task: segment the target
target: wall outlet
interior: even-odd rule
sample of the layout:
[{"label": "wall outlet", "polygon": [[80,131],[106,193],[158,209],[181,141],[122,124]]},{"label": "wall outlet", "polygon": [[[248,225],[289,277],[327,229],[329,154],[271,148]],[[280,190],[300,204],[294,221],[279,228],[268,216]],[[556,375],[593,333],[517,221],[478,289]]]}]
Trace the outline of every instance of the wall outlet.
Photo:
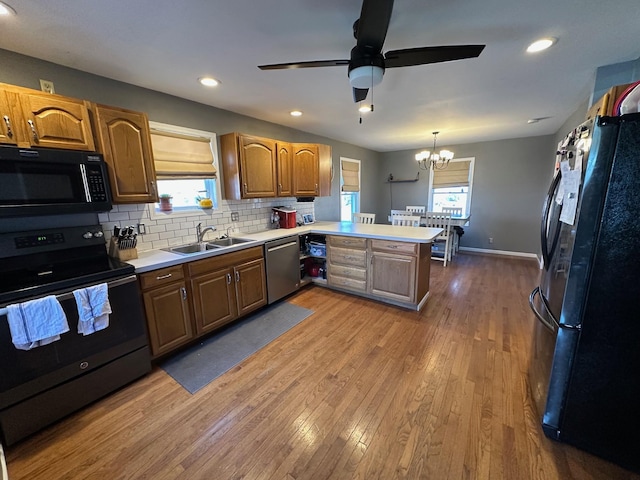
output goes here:
[{"label": "wall outlet", "polygon": [[138,223],[137,226],[138,234],[142,235],[146,234],[146,228],[145,224],[141,223]]},{"label": "wall outlet", "polygon": [[48,80],[40,79],[39,82],[40,82],[41,90],[44,92],[54,94],[55,92],[54,86],[53,82]]},{"label": "wall outlet", "polygon": [[231,221],[239,221],[239,212],[231,212]]},{"label": "wall outlet", "polygon": [[489,237],[489,244],[493,244],[493,239],[494,241],[493,237]]}]

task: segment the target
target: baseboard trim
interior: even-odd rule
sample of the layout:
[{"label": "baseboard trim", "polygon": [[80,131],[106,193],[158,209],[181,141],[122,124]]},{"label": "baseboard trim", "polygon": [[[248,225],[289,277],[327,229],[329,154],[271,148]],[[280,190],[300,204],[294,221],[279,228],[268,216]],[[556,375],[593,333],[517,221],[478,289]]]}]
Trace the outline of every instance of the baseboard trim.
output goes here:
[{"label": "baseboard trim", "polygon": [[532,253],[518,252],[508,251],[489,249],[476,248],[470,247],[460,247],[459,251],[474,253],[478,253],[496,255],[521,257],[535,259],[539,261],[537,254]]}]

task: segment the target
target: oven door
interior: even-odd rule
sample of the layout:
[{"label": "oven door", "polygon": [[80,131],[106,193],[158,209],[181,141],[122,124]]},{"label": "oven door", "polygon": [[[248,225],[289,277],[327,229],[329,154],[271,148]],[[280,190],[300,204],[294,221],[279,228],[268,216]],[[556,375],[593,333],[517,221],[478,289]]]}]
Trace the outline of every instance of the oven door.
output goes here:
[{"label": "oven door", "polygon": [[66,314],[70,331],[62,335],[58,341],[26,351],[17,349],[13,345],[6,315],[0,316],[0,363],[3,367],[0,377],[0,410],[75,377],[87,373],[129,353],[147,346],[146,325],[136,275],[131,275],[107,282],[109,299],[112,309],[109,319],[109,326],[103,330],[86,336],[77,333],[78,314],[77,307],[72,291],[55,292]]}]

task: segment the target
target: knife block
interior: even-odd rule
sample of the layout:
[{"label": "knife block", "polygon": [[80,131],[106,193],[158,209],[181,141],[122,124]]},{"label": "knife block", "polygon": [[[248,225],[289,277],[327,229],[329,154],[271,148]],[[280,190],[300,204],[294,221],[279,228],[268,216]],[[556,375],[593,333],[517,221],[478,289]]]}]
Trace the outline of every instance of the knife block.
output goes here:
[{"label": "knife block", "polygon": [[124,261],[130,260],[138,258],[138,253],[136,247],[122,249],[118,246],[116,237],[112,237],[110,241],[108,254],[112,257]]}]

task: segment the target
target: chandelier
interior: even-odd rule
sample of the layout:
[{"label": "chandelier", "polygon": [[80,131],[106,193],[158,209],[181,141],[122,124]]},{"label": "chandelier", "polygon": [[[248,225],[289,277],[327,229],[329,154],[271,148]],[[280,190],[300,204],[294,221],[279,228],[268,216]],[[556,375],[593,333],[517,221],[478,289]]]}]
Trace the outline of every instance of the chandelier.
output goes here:
[{"label": "chandelier", "polygon": [[439,169],[443,169],[447,167],[450,161],[454,157],[454,153],[448,150],[442,150],[438,153],[436,153],[436,139],[438,131],[432,132],[434,136],[433,145],[433,151],[431,152],[425,150],[414,155],[420,169],[427,170],[431,169],[435,170]]}]

